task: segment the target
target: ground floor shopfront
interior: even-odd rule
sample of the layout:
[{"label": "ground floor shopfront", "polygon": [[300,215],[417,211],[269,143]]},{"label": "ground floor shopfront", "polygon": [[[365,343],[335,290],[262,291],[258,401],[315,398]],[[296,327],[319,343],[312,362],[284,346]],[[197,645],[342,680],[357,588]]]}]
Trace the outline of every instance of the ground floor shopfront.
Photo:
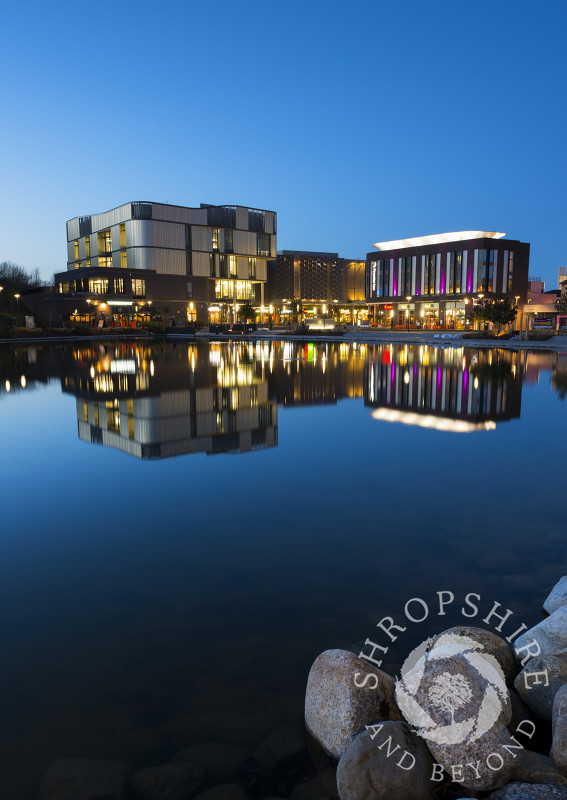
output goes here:
[{"label": "ground floor shopfront", "polygon": [[472,325],[470,321],[470,310],[473,306],[467,297],[461,300],[447,301],[408,301],[401,303],[376,303],[369,305],[369,318],[371,323],[379,327],[398,329],[405,328],[431,330],[464,330]]}]

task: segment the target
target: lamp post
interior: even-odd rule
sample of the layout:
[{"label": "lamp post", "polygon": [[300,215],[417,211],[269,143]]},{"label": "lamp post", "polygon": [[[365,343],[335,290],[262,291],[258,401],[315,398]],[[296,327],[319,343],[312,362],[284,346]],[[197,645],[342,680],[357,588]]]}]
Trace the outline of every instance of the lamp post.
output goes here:
[{"label": "lamp post", "polygon": [[3,286],[0,286],[0,311],[1,309],[1,299],[2,295],[1,294],[4,288]]}]

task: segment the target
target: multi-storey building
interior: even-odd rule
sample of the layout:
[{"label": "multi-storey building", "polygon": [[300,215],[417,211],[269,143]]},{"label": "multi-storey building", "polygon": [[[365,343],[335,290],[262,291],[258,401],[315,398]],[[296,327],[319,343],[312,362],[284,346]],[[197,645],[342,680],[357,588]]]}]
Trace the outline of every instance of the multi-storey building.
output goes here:
[{"label": "multi-storey building", "polygon": [[277,315],[285,316],[291,312],[290,305],[294,300],[301,304],[302,315],[308,318],[326,315],[354,319],[357,313],[367,313],[364,285],[365,261],[341,258],[338,253],[284,250],[277,253],[277,258],[268,264],[268,292],[269,302],[273,304]]},{"label": "multi-storey building", "polygon": [[530,245],[516,240],[504,240],[502,232],[464,231],[373,244],[378,252],[368,253],[366,265],[366,296],[376,322],[388,327],[409,325],[430,328],[464,328],[468,317],[467,311],[478,297],[503,294],[510,296],[518,305],[526,302]]},{"label": "multi-storey building", "polygon": [[74,218],[67,222],[67,272],[55,275],[56,287],[61,295],[72,296],[68,307],[81,305],[81,313],[86,311],[86,300],[90,301],[88,311],[106,309],[106,316],[116,324],[128,324],[139,315],[150,317],[153,305],[166,319],[174,318],[178,324],[196,320],[210,322],[234,319],[239,302],[263,306],[268,259],[276,255],[277,216],[275,212],[239,206],[217,206],[201,204],[201,208],[189,208],[152,202],[131,202],[104,213]]}]

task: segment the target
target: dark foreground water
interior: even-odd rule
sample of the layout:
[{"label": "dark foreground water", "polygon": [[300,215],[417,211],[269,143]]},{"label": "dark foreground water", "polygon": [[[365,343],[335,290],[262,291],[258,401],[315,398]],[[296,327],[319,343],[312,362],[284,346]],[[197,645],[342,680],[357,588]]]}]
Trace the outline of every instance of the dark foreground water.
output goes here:
[{"label": "dark foreground water", "polygon": [[[407,599],[425,600],[431,613],[390,649],[383,667],[394,673],[413,644],[457,621],[467,592],[480,594],[478,621],[496,600],[530,626],[540,620],[542,599],[567,568],[565,499],[566,483],[567,355],[453,348],[270,343],[193,345],[136,343],[0,349],[1,532],[0,797],[31,800],[48,763],[62,757],[125,759],[134,769],[166,762],[186,746],[203,742],[236,743],[250,756],[275,731],[290,767],[263,771],[255,767],[209,774],[209,784],[239,781],[251,798],[326,796],[307,781],[315,772],[301,748],[304,688],[311,662],[323,649],[350,646],[376,634],[376,622],[387,614],[401,620]],[[438,591],[453,592],[455,600],[440,619],[436,603]]]}]

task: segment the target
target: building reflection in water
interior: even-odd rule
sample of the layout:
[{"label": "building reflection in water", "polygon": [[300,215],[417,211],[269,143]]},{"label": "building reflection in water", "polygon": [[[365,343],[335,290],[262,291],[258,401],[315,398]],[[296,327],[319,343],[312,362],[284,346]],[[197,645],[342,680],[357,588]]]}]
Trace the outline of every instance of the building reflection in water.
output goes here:
[{"label": "building reflection in water", "polygon": [[76,397],[79,436],[82,440],[115,448],[142,459],[166,458],[193,453],[240,453],[277,446],[277,404],[269,400],[264,366],[246,346],[228,344],[200,347],[194,344],[165,345],[148,347],[137,343],[107,347],[85,346],[74,349],[75,371],[62,379],[62,388]]},{"label": "building reflection in water", "polygon": [[425,346],[384,345],[370,349],[365,380],[365,404],[375,409],[372,413],[373,419],[397,422],[451,432],[467,432],[495,429],[496,423],[520,417],[522,380],[523,369],[517,352],[509,350],[487,349],[444,348]]}]

